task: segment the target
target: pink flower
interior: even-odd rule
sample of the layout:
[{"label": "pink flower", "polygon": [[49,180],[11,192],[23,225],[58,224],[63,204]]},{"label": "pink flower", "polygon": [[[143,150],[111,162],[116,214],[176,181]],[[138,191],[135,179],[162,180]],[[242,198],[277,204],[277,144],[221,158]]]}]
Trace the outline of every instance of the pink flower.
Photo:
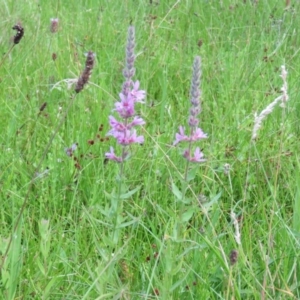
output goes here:
[{"label": "pink flower", "polygon": [[118,121],[112,116],[109,116],[109,123],[111,127],[112,128],[110,132],[119,131],[119,132],[123,132],[130,129],[135,126],[140,126],[145,124],[145,122],[142,118],[135,116],[131,123],[126,124]]},{"label": "pink flower", "polygon": [[119,132],[111,130],[111,135],[115,137],[116,138],[118,143],[124,146],[127,146],[134,143],[138,143],[140,144],[144,143],[144,137],[142,136],[137,136],[136,130],[131,130],[133,131],[127,130],[124,132]]},{"label": "pink flower", "polygon": [[175,137],[175,141],[174,141],[173,145],[175,145],[182,141],[189,141],[189,137],[184,133],[185,129],[183,126],[179,126],[179,133],[176,133]]},{"label": "pink flower", "polygon": [[135,113],[134,104],[134,100],[132,96],[131,95],[125,96],[124,94],[120,93],[119,95],[121,100],[120,102],[116,102],[115,105],[115,110],[119,113],[120,117],[124,118],[125,119],[132,117]]},{"label": "pink flower", "polygon": [[112,128],[113,131],[117,131],[122,132],[126,130],[127,128],[124,124],[116,120],[113,116],[109,116],[109,123]]},{"label": "pink flower", "polygon": [[119,116],[118,121],[114,116],[109,116],[109,123],[111,128],[107,135],[113,136],[122,147],[122,154],[120,158],[116,156],[112,147],[111,148],[110,152],[106,153],[106,158],[119,162],[123,162],[129,156],[127,147],[134,143],[138,143],[140,144],[144,143],[144,138],[142,135],[138,136],[134,127],[144,125],[145,121],[141,117],[135,116],[135,105],[137,102],[144,103],[143,100],[146,94],[144,90],[139,90],[140,85],[139,81],[133,82],[132,78],[135,73],[134,63],[135,59],[134,51],[135,43],[134,32],[134,27],[130,26],[128,30],[128,36],[126,48],[126,64],[123,73],[125,80],[123,84],[122,91],[119,95],[120,99],[119,101],[115,103],[115,110]]},{"label": "pink flower", "polygon": [[119,163],[120,163],[124,160],[120,157],[117,157],[114,152],[114,148],[112,147],[110,147],[110,152],[105,153],[105,157],[108,159],[113,160]]},{"label": "pink flower", "polygon": [[142,118],[135,116],[133,120],[127,125],[127,129],[130,129],[135,126],[140,126],[145,124],[145,122]]},{"label": "pink flower", "polygon": [[142,101],[145,97],[146,92],[143,90],[139,90],[139,85],[140,85],[139,81],[135,81],[137,82],[133,83],[133,89],[130,93],[134,100],[134,102],[137,102],[144,103],[144,101]]},{"label": "pink flower", "polygon": [[201,128],[198,127],[199,122],[199,118],[197,118],[201,111],[201,103],[200,99],[201,91],[199,87],[200,83],[201,71],[201,61],[200,57],[196,57],[194,61],[193,69],[193,73],[190,92],[190,100],[191,106],[188,120],[188,124],[190,128],[190,134],[188,135],[185,134],[185,129],[183,126],[179,126],[179,132],[175,134],[175,140],[172,145],[176,145],[179,143],[184,141],[189,142],[189,148],[185,150],[183,155],[188,161],[193,162],[202,162],[206,160],[203,158],[203,154],[197,146],[195,150],[193,156],[191,156],[190,152],[192,148],[192,143],[193,143],[204,138],[207,138],[207,134],[204,133]]},{"label": "pink flower", "polygon": [[74,151],[77,149],[78,143],[73,143],[71,147],[65,148],[65,151],[66,155],[71,157],[72,156]]},{"label": "pink flower", "polygon": [[195,132],[194,130],[192,135],[190,139],[190,140],[194,142],[195,141],[205,138],[207,138],[207,134],[204,133],[200,128],[196,128]]},{"label": "pink flower", "polygon": [[190,152],[187,148],[184,152],[183,156],[188,160],[191,162],[202,162],[207,161],[203,158],[204,156],[204,155],[201,151],[199,147],[196,147],[195,151],[194,152],[194,156],[190,156]]}]

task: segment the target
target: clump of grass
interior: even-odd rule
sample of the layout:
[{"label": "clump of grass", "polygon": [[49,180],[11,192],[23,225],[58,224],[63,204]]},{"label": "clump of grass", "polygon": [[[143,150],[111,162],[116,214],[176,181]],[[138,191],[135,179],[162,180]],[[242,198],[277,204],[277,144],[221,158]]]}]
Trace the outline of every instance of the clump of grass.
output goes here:
[{"label": "clump of grass", "polygon": [[[25,197],[19,213],[14,225],[13,232],[11,235],[4,254],[2,260],[0,267],[0,271],[4,265],[10,249],[13,239],[13,237],[18,228],[20,228],[20,225],[25,208],[26,209],[28,202],[30,193],[32,192],[32,187],[35,180],[41,174],[39,169],[40,169],[45,158],[48,153],[51,146],[59,130],[63,124],[69,111],[73,104],[77,94],[81,92],[86,84],[87,84],[94,66],[94,53],[91,51],[89,51],[86,59],[85,68],[82,73],[78,80],[75,90],[76,94],[72,96],[68,106],[63,116],[61,117],[59,122],[49,140],[38,163],[33,175],[30,183],[28,187],[28,190]],[[41,105],[40,112],[47,106],[45,105]]]},{"label": "clump of grass", "polygon": [[[34,5],[11,5],[8,0],[0,9],[3,16],[1,46],[5,41],[5,26],[20,9],[26,22],[26,39],[20,41],[16,51],[0,70],[1,118],[2,122],[0,195],[2,202],[0,250],[3,257],[18,213],[26,195],[29,181],[35,176],[29,199],[19,227],[15,230],[8,257],[1,271],[1,299],[31,298],[38,299],[94,299],[98,298],[117,299],[274,299],[299,298],[299,208],[299,166],[295,164],[298,148],[298,105],[296,101],[291,102],[282,126],[274,134],[270,123],[268,137],[249,144],[253,127],[251,113],[256,105],[275,99],[277,68],[285,59],[289,73],[289,96],[297,100],[298,56],[295,28],[299,28],[299,2],[294,2],[284,11],[284,4],[259,1],[247,1],[230,5],[225,1],[188,2],[178,1],[171,6],[164,1],[132,2],[109,1],[98,10],[88,1],[51,3],[44,0],[42,15]],[[128,27],[129,15],[135,25],[140,48],[135,61],[140,81],[147,91],[148,100],[141,111],[126,123],[110,101],[119,91],[122,50],[118,42]],[[42,167],[33,175],[46,142],[62,116],[60,108],[74,100],[66,98],[65,88],[49,90],[48,75],[66,79],[74,62],[79,64],[78,52],[97,48],[97,58],[101,63],[101,81],[97,72],[93,72],[93,89],[85,94],[86,83],[78,96],[74,89],[83,73],[63,82],[71,85],[78,101],[57,135],[45,159],[49,168]],[[174,124],[181,124],[190,109],[196,107],[189,102],[186,87],[190,78],[187,62],[197,56],[203,59],[201,87],[206,100],[201,103],[201,127],[210,133],[204,148],[201,139],[189,146],[189,140],[179,142],[179,157],[170,142],[174,137]],[[120,143],[126,140],[114,131],[109,143],[102,144],[97,136],[99,123],[103,123],[103,133],[112,130],[113,126],[131,123],[135,117],[141,117],[147,124],[146,128],[136,127],[136,137],[144,136],[144,145],[132,144],[127,147]],[[112,198],[117,195],[119,180],[123,182],[120,202],[124,204],[116,222],[112,213]],[[42,34],[49,31],[49,15],[64,15],[64,26],[59,26],[59,33]],[[185,223],[179,239],[174,238],[179,214]],[[197,163],[191,160],[200,155],[194,151],[198,147],[206,161]],[[176,189],[173,183],[183,182],[188,164],[186,180],[190,183]],[[47,52],[46,46],[55,39],[55,51]],[[259,138],[267,115],[262,121],[255,140]],[[189,124],[181,135],[192,136]],[[121,233],[116,245],[114,241],[116,230]],[[105,152],[121,159],[107,159]],[[37,113],[44,116],[47,109],[47,118],[36,118]],[[248,149],[257,149],[255,158]],[[76,174],[69,168],[75,162]],[[239,215],[231,218],[233,211],[239,211]],[[182,212],[177,208],[183,199]],[[278,134],[282,138],[278,148]],[[61,143],[67,138],[67,147]],[[107,150],[111,144],[114,152]]]}]

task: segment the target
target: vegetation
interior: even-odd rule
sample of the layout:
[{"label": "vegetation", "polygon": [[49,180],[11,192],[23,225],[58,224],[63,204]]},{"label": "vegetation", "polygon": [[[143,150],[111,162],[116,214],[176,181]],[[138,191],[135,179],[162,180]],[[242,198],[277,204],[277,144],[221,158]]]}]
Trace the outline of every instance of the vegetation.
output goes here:
[{"label": "vegetation", "polygon": [[[0,168],[1,229],[0,236],[0,299],[278,299],[300,299],[300,294],[300,165],[298,155],[299,143],[299,53],[300,3],[293,1],[225,0],[221,1],[155,0],[98,1],[94,0],[63,1],[3,0],[0,8],[1,20],[0,97],[1,104],[0,121],[2,126]],[[114,109],[124,82],[123,70],[126,66],[125,49],[130,24],[135,27],[135,70],[134,81],[139,80],[141,90],[146,91],[145,103],[136,105],[136,114],[146,122],[136,130],[145,138],[143,144],[130,145],[128,159],[121,163],[106,159],[111,146],[120,154],[122,147],[110,134],[109,116],[118,117]],[[183,155],[186,144],[173,145],[180,125],[187,128],[190,111],[190,89],[195,57],[201,57],[201,110],[199,126],[208,137],[192,144],[203,152],[205,162],[188,164]],[[252,139],[255,119],[267,106],[286,92],[289,98],[285,106],[277,104],[261,123],[256,137]],[[282,65],[287,70],[286,91],[282,91],[284,84]]]}]

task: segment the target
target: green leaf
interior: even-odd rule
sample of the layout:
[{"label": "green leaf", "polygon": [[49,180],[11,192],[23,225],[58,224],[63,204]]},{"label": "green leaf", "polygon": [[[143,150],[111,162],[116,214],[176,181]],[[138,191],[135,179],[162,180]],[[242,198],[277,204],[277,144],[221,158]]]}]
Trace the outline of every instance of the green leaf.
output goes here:
[{"label": "green leaf", "polygon": [[172,192],[177,199],[181,201],[182,199],[182,194],[181,192],[175,184],[176,183],[172,182]]},{"label": "green leaf", "polygon": [[188,222],[192,217],[195,211],[195,209],[194,208],[190,208],[182,214],[181,218],[181,222]]},{"label": "green leaf", "polygon": [[140,190],[140,186],[136,187],[136,188],[132,190],[127,192],[128,193],[124,193],[120,195],[120,199],[127,199],[131,197],[133,195],[138,191]]},{"label": "green leaf", "polygon": [[187,182],[189,182],[195,179],[196,175],[198,171],[198,168],[195,167],[191,169],[189,171],[188,169],[187,178]]},{"label": "green leaf", "polygon": [[118,224],[118,228],[122,228],[127,227],[138,222],[140,220],[137,218],[130,221],[126,222],[125,222],[119,225]]}]

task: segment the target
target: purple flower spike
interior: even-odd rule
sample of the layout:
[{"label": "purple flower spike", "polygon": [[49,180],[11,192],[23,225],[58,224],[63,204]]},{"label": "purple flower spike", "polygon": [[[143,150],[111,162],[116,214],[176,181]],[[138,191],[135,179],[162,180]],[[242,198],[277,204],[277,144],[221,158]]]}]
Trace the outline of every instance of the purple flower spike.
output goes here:
[{"label": "purple flower spike", "polygon": [[111,128],[107,135],[111,135],[116,139],[118,144],[122,146],[122,154],[120,158],[116,156],[112,147],[109,152],[105,154],[106,158],[120,163],[130,156],[125,148],[134,143],[144,144],[144,138],[141,134],[139,137],[134,127],[143,125],[146,123],[142,118],[135,115],[135,103],[144,103],[144,99],[146,94],[145,90],[139,90],[140,84],[138,80],[134,82],[132,79],[135,73],[134,63],[135,59],[134,51],[135,43],[135,31],[133,26],[130,26],[128,30],[128,36],[126,50],[126,56],[125,67],[123,71],[123,74],[125,78],[125,82],[123,83],[122,92],[119,94],[120,100],[115,103],[115,110],[119,116],[119,120],[113,116],[109,116],[109,123]]},{"label": "purple flower spike", "polygon": [[201,103],[200,99],[201,93],[199,86],[200,85],[201,69],[201,62],[200,57],[196,57],[194,61],[193,70],[193,74],[190,92],[190,104],[191,102],[190,114],[188,118],[188,124],[190,128],[190,135],[185,135],[185,129],[183,126],[179,126],[179,133],[176,133],[175,138],[173,145],[177,145],[179,143],[185,141],[191,143],[189,148],[184,150],[184,154],[183,155],[188,161],[193,162],[201,162],[205,161],[203,153],[201,152],[199,147],[196,147],[195,151],[193,156],[191,156],[190,151],[192,145],[191,144],[195,142],[204,138],[207,138],[207,134],[204,133],[201,128],[198,127],[199,121],[197,117],[201,111]]}]

